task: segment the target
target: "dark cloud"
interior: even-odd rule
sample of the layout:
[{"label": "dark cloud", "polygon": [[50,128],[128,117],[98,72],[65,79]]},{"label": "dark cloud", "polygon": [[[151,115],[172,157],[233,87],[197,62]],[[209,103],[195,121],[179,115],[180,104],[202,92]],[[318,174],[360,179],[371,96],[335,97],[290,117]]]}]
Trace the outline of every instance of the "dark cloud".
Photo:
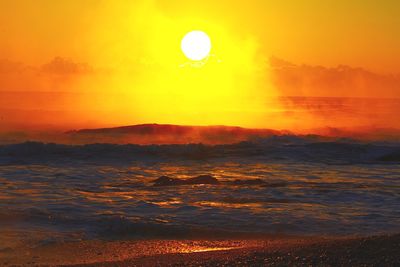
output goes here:
[{"label": "dark cloud", "polygon": [[331,96],[360,97],[400,97],[400,74],[380,74],[361,68],[356,68],[344,65],[340,65],[336,67],[330,67],[307,65],[305,64],[299,65],[274,57],[270,59],[271,73],[272,80],[274,84],[283,95],[300,96]]}]

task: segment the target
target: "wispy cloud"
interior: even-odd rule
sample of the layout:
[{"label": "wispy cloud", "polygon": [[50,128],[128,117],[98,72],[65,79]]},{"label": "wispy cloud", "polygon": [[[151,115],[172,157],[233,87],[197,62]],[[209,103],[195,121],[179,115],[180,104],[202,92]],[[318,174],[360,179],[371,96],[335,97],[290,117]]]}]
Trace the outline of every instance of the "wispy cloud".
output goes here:
[{"label": "wispy cloud", "polygon": [[49,62],[43,65],[40,69],[43,72],[51,74],[64,75],[74,75],[89,74],[94,72],[94,69],[89,64],[85,63],[78,63],[73,61],[73,60],[61,57],[55,57]]},{"label": "wispy cloud", "polygon": [[55,57],[50,61],[38,66],[32,66],[25,64],[22,62],[18,62],[7,59],[0,59],[0,91],[46,91],[65,90],[69,91],[74,90],[70,85],[84,76],[95,74],[97,70],[87,63],[76,62],[71,59],[60,57]]},{"label": "wispy cloud", "polygon": [[336,97],[340,96],[347,97],[393,97],[398,98],[400,95],[400,74],[382,74],[373,72],[366,69],[353,67],[345,65],[341,65],[334,67],[316,66],[304,64],[299,65],[278,58],[272,57],[270,61],[272,81],[282,95],[301,96],[331,96]]}]

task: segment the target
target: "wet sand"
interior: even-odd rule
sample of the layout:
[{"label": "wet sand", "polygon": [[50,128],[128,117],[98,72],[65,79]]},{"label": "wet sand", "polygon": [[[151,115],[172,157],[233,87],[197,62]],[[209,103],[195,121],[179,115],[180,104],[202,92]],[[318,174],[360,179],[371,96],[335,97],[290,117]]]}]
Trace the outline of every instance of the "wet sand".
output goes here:
[{"label": "wet sand", "polygon": [[7,266],[400,266],[400,234],[395,235],[360,238],[293,238],[261,240],[226,240],[222,241],[208,240],[160,240],[126,241],[86,241],[57,244],[50,244],[33,247],[24,247],[8,248],[3,246],[0,250],[0,266]]}]

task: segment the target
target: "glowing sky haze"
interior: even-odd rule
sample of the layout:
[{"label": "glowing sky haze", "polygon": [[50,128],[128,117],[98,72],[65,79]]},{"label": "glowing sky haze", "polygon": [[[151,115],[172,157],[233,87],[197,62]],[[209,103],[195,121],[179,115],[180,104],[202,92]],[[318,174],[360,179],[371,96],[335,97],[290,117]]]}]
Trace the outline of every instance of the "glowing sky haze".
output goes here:
[{"label": "glowing sky haze", "polygon": [[[288,107],[276,99],[289,96],[399,98],[400,91],[400,1],[359,0],[349,1],[266,1],[260,0],[236,1],[158,1],[154,0],[126,1],[75,0],[65,1],[37,0],[0,0],[0,117],[3,122],[1,128],[17,128],[35,124],[62,127],[85,127],[142,123],[150,122],[201,125],[219,124],[252,127],[266,127],[291,128],[295,119],[281,111]],[[186,33],[200,29],[211,38],[212,48],[202,64],[195,64],[181,51],[181,42]],[[318,126],[315,119],[308,114],[304,116],[308,127]],[[386,119],[385,126],[398,126],[390,119]],[[386,115],[398,112],[397,108],[390,107]]]}]

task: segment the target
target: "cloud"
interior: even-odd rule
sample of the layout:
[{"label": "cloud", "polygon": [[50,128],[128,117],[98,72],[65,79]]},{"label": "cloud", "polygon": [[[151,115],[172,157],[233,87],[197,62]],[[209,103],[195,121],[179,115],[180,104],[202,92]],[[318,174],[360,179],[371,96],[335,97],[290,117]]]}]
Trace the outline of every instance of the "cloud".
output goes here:
[{"label": "cloud", "polygon": [[1,74],[20,73],[26,70],[26,66],[25,66],[20,62],[11,61],[7,59],[0,59],[0,74]]},{"label": "cloud", "polygon": [[400,75],[376,73],[365,69],[341,65],[334,67],[316,66],[304,64],[297,64],[281,59],[273,57],[269,60],[271,82],[280,95],[279,101],[280,109],[285,122],[284,128],[302,130],[329,127],[338,128],[372,127],[385,128],[400,128],[400,124],[397,119],[400,109]]},{"label": "cloud", "polygon": [[97,71],[87,63],[74,62],[73,60],[61,57],[55,57],[50,62],[37,66],[32,66],[19,62],[6,59],[0,59],[0,91],[44,91],[67,90],[74,90],[74,87],[71,87],[71,83],[77,82],[86,76],[94,75]]},{"label": "cloud", "polygon": [[54,57],[50,62],[45,64],[41,67],[41,71],[46,73],[62,75],[70,75],[89,74],[93,72],[93,68],[86,63],[77,63],[72,61],[72,60],[60,57]]},{"label": "cloud", "polygon": [[345,65],[340,65],[336,67],[315,66],[305,64],[299,65],[274,57],[270,58],[271,75],[272,81],[275,87],[280,91],[281,95],[288,96],[313,96],[354,97],[378,97],[387,98],[394,97],[396,98],[400,96],[400,74],[380,74],[361,68],[356,68]]}]

